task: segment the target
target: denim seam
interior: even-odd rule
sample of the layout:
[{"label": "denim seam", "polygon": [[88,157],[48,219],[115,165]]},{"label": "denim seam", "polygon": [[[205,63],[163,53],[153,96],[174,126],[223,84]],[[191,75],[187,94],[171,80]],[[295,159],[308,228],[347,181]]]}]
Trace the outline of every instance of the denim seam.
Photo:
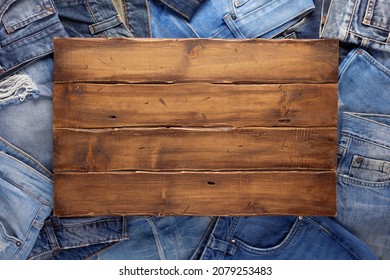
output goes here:
[{"label": "denim seam", "polygon": [[357,51],[360,49],[353,49],[355,50],[351,51],[351,56],[346,58],[349,59],[344,63],[341,69],[339,69],[339,81],[341,80],[343,75],[347,68],[349,68],[350,64],[352,63],[354,58],[357,54]]},{"label": "denim seam", "polygon": [[97,256],[103,252],[114,247],[119,245],[120,243],[121,245],[121,241],[115,243],[111,243],[107,245],[107,246],[84,257],[81,259],[85,260],[89,259],[95,256]]},{"label": "denim seam", "polygon": [[[0,142],[1,142],[7,147],[11,149],[15,152],[26,158],[36,164],[47,174],[45,176],[44,174],[40,174],[42,175],[51,182],[53,181],[49,178],[53,178],[53,174],[49,171],[39,162],[29,155],[23,151],[15,147],[10,143],[6,141],[1,137],[0,138]],[[38,172],[37,169],[36,171]]]},{"label": "denim seam", "polygon": [[22,242],[19,238],[12,236],[8,235],[3,228],[4,227],[3,222],[2,224],[0,220],[0,228],[1,236],[6,240],[13,243],[14,244],[16,244],[18,242]]},{"label": "denim seam", "polygon": [[8,178],[4,176],[2,172],[0,172],[0,178],[19,189],[30,196],[32,198],[47,206],[51,208],[53,206],[48,202],[42,200],[42,199],[31,192],[18,184],[14,182]]},{"label": "denim seam", "polygon": [[182,18],[178,18],[194,33],[193,35],[199,38],[201,37],[199,35],[194,28],[184,19]]},{"label": "denim seam", "polygon": [[348,175],[342,174],[338,174],[338,179],[346,183],[351,183],[358,187],[365,188],[369,187],[375,189],[380,189],[389,188],[390,186],[390,180],[382,182],[375,182],[367,181],[349,177]]},{"label": "denim seam", "polygon": [[308,220],[312,222],[312,223],[316,225],[323,230],[324,233],[326,234],[334,240],[340,245],[344,248],[350,253],[357,259],[360,259],[360,257],[352,250],[348,247],[338,238],[337,239],[337,235],[335,235],[331,229],[323,227],[322,225],[311,218],[308,217]]},{"label": "denim seam", "polygon": [[156,244],[157,249],[160,257],[160,259],[165,260],[166,258],[164,252],[162,248],[161,240],[159,239],[159,235],[155,226],[152,219],[146,219],[148,223],[152,230]]},{"label": "denim seam", "polygon": [[149,38],[151,38],[152,37],[151,30],[150,17],[149,6],[147,2],[147,0],[144,0],[144,4],[146,8],[147,23]]},{"label": "denim seam", "polygon": [[240,222],[241,218],[242,217],[233,217],[233,221],[230,227],[229,226],[229,230],[227,234],[227,239],[229,240],[233,239],[235,231],[239,222]]},{"label": "denim seam", "polygon": [[[363,56],[367,61],[378,69],[383,73],[390,77],[390,69],[387,68],[381,64],[368,54],[366,52],[362,52],[361,56]],[[389,46],[390,48],[390,45]]]},{"label": "denim seam", "polygon": [[69,224],[65,224],[59,227],[62,228],[78,228],[90,225],[94,225],[103,223],[107,222],[120,221],[120,218],[115,218],[111,219],[105,219],[91,222],[87,222],[79,223],[75,225]]},{"label": "denim seam", "polygon": [[121,0],[120,0],[122,5],[122,7],[124,14],[125,19],[123,19],[125,22],[126,27],[130,30],[130,26],[129,21],[127,7],[125,1]]},{"label": "denim seam", "polygon": [[165,1],[164,0],[160,0],[160,2],[164,3],[167,6],[183,17],[184,17],[184,18],[189,20],[190,18],[186,15],[177,9],[176,8]]},{"label": "denim seam", "polygon": [[[201,250],[203,246],[203,244],[208,240],[206,240],[212,233],[218,219],[217,217],[212,217],[208,226],[207,227],[200,240],[197,247],[194,252],[190,258],[190,260],[195,260],[195,256],[203,255],[200,253],[199,255],[199,250]],[[204,247],[205,247],[208,245],[206,244]]]},{"label": "denim seam", "polygon": [[[238,247],[243,250],[254,254],[263,255],[271,254],[277,253],[289,246],[300,228],[303,220],[296,218],[293,225],[292,226],[286,237],[282,240],[280,244],[277,245],[270,248],[255,248],[246,244],[245,242],[238,239],[236,239],[235,238],[237,247]],[[306,219],[306,216],[305,218],[302,219]]]},{"label": "denim seam", "polygon": [[8,154],[8,153],[1,151],[0,150],[0,155],[4,156],[5,157],[9,158],[9,159],[17,162],[17,164],[21,165],[25,168],[28,169],[38,176],[51,184],[53,181],[49,178],[44,175],[32,167],[20,160],[13,156]]},{"label": "denim seam", "polygon": [[345,137],[350,137],[358,141],[364,142],[367,143],[378,146],[380,147],[388,150],[390,147],[384,145],[376,142],[370,139],[366,139],[361,137],[360,135],[356,135],[351,133],[348,133],[343,131],[342,130],[341,135],[347,136]]},{"label": "denim seam", "polygon": [[[324,34],[324,30],[325,31],[327,26],[329,23],[329,18],[333,7],[334,1],[335,0],[331,0],[330,4],[329,5],[328,11],[326,15],[325,21],[322,27],[322,29],[320,33],[320,38],[322,38]],[[323,8],[322,9],[323,11]],[[322,16],[322,13],[321,14]]]},{"label": "denim seam", "polygon": [[377,39],[363,36],[363,35],[356,33],[352,31],[349,31],[348,33],[353,36],[357,37],[363,40],[366,40],[368,43],[371,42],[386,46],[389,46],[390,44],[388,42],[378,41]]},{"label": "denim seam", "polygon": [[358,4],[360,1],[355,0],[354,6],[350,16],[349,21],[345,35],[345,37],[341,40],[345,42],[347,39],[349,31],[350,33],[352,23],[354,16],[355,14],[356,16],[356,12]]},{"label": "denim seam", "polygon": [[95,15],[89,2],[91,0],[86,0],[86,6],[89,12],[91,17],[92,17],[96,24],[98,21]]},{"label": "denim seam", "polygon": [[[389,128],[390,130],[390,125],[385,124],[374,120],[369,119],[361,115],[347,112],[345,112],[345,115],[348,115],[363,121],[368,122],[373,124],[378,125],[385,128]],[[383,115],[387,117],[389,115]]]}]

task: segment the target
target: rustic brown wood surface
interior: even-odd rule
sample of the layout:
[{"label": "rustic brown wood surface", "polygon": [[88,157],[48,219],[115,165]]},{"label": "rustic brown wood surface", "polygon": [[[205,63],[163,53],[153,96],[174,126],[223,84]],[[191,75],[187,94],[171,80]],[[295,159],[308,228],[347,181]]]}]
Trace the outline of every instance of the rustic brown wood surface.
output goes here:
[{"label": "rustic brown wood surface", "polygon": [[55,39],[54,125],[55,214],[61,216],[126,215],[334,215],[336,207],[335,197],[337,138],[337,87],[338,43],[334,40],[290,40],[118,39]]}]

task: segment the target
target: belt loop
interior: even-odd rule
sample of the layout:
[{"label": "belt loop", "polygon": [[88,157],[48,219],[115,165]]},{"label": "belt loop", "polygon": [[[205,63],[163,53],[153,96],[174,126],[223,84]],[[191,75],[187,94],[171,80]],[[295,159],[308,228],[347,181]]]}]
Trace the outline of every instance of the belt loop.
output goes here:
[{"label": "belt loop", "polygon": [[51,219],[47,219],[45,222],[45,231],[47,235],[47,240],[48,238],[49,245],[52,250],[56,250],[60,249],[60,246],[56,237],[56,235],[54,231],[52,221]]},{"label": "belt loop", "polygon": [[235,23],[231,15],[232,14],[226,14],[223,18],[224,21],[230,30],[236,38],[246,39],[244,38],[246,38],[239,29],[237,25]]}]

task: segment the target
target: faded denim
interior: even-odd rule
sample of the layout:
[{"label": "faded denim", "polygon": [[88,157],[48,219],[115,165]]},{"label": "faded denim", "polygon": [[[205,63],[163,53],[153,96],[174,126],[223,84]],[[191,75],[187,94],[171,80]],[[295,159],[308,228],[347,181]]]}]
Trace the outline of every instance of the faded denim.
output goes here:
[{"label": "faded denim", "polygon": [[53,202],[52,193],[52,175],[47,169],[34,159],[0,137],[0,259],[26,259],[29,254],[42,227],[45,219],[51,212]]},{"label": "faded denim", "polygon": [[336,220],[347,229],[368,244],[381,259],[390,259],[390,104],[390,70],[382,65],[365,51],[361,49],[354,49],[340,65],[339,74],[339,101],[340,105],[339,116],[338,188],[337,213]]},{"label": "faded denim", "polygon": [[273,38],[295,24],[307,14],[315,8],[312,0],[249,0],[209,0],[204,2],[196,11],[190,20],[186,20],[178,15],[165,5],[156,0],[147,0],[148,4],[152,37],[159,38],[254,38],[258,37],[265,38]]},{"label": "faded denim", "polygon": [[322,32],[321,38],[336,38],[343,42],[362,47],[373,56],[382,64],[389,68],[390,66],[390,0],[331,0],[329,10],[326,16],[326,20]]}]

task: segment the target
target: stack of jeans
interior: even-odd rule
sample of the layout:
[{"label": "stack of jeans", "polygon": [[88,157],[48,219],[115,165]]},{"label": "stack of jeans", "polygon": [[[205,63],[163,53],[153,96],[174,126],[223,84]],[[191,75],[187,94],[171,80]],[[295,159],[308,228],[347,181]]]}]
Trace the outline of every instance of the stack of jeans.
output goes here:
[{"label": "stack of jeans", "polygon": [[[0,0],[0,259],[238,259],[390,259],[390,157],[390,69],[390,55],[389,0],[156,0]],[[51,214],[53,201],[52,130],[53,37],[87,37],[222,38],[314,39],[325,38],[336,38],[340,40],[339,90],[339,141],[337,190],[338,204],[337,217],[291,217],[287,216],[229,217],[148,217],[144,216],[76,218],[59,218]]]}]

